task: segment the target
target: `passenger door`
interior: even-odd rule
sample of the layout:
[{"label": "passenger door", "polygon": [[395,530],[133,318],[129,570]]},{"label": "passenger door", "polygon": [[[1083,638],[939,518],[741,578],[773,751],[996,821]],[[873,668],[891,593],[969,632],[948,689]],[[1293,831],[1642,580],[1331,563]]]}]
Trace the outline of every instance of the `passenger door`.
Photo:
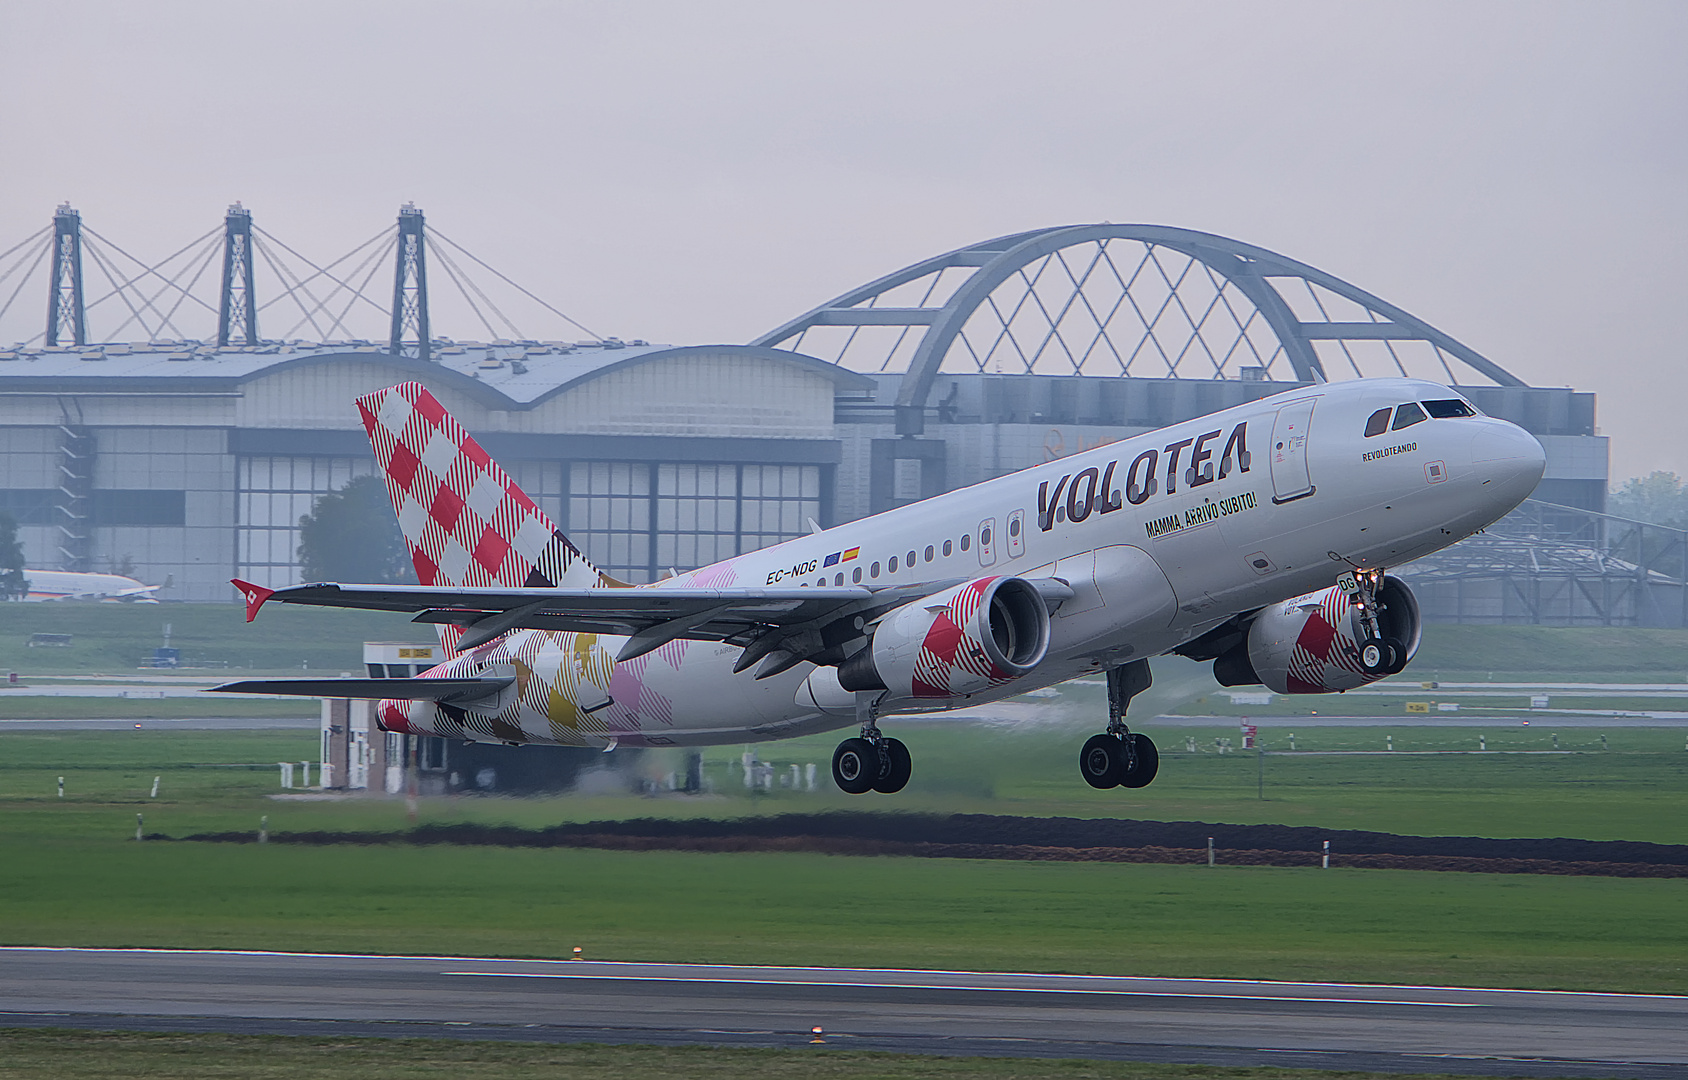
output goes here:
[{"label": "passenger door", "polygon": [[1275,420],[1270,450],[1270,467],[1274,490],[1274,502],[1279,504],[1314,494],[1315,488],[1310,479],[1307,461],[1307,439],[1316,398],[1307,398],[1284,406],[1278,412]]}]

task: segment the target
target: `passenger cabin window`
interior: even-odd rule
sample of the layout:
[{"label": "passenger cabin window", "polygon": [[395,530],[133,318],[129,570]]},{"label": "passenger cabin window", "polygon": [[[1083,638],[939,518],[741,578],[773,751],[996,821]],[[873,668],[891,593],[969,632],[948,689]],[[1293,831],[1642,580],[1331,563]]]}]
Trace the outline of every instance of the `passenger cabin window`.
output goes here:
[{"label": "passenger cabin window", "polygon": [[899,560],[897,556],[892,556],[889,561],[888,566],[888,571],[893,574],[897,572],[899,564]]},{"label": "passenger cabin window", "polygon": [[1461,399],[1445,399],[1423,402],[1424,408],[1432,418],[1450,418],[1467,417],[1479,415],[1477,411],[1467,402]]},{"label": "passenger cabin window", "polygon": [[942,550],[943,554],[946,558],[952,555],[952,541],[947,540],[943,543]]},{"label": "passenger cabin window", "polygon": [[930,563],[934,558],[935,554],[934,547],[929,545],[925,548],[924,555],[924,561]]},{"label": "passenger cabin window", "polygon": [[961,536],[960,541],[960,549],[965,552],[969,550],[971,541],[970,534]]},{"label": "passenger cabin window", "polygon": [[1392,426],[1392,430],[1398,431],[1427,419],[1423,409],[1416,403],[1409,402],[1400,406],[1396,411],[1395,419]]},{"label": "passenger cabin window", "polygon": [[1388,430],[1389,420],[1392,408],[1386,407],[1375,412],[1369,417],[1364,430],[1364,436],[1370,438],[1382,434]]}]

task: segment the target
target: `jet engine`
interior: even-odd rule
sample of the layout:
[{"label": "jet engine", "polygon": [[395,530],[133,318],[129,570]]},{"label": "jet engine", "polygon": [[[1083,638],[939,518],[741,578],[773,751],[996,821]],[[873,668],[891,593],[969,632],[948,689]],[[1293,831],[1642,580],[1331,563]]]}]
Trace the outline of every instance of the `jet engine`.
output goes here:
[{"label": "jet engine", "polygon": [[1216,659],[1213,672],[1222,685],[1262,684],[1279,694],[1325,693],[1356,688],[1402,670],[1416,653],[1422,634],[1419,607],[1410,589],[1397,579],[1384,577],[1373,592],[1372,627],[1368,629],[1364,601],[1335,586],[1300,596],[1262,610],[1248,628],[1246,637]]},{"label": "jet engine", "polygon": [[965,697],[1028,673],[1046,656],[1050,635],[1050,613],[1040,589],[1023,578],[998,576],[977,579],[892,610],[876,624],[868,645],[838,667],[838,682],[846,691],[890,690],[894,696],[922,699]]}]

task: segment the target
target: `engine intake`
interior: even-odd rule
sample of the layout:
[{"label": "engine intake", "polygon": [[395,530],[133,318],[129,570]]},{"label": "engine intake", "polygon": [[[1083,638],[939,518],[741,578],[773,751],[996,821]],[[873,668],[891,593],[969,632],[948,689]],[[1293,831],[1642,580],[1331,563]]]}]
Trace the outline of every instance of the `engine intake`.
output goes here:
[{"label": "engine intake", "polygon": [[1360,650],[1366,636],[1355,604],[1337,586],[1300,596],[1262,610],[1248,629],[1246,638],[1215,659],[1213,673],[1222,686],[1261,684],[1279,694],[1324,693],[1358,688],[1402,669],[1416,653],[1423,634],[1418,604],[1410,589],[1399,580],[1386,576],[1376,592],[1378,629],[1382,638],[1400,653],[1386,671],[1366,671]]},{"label": "engine intake", "polygon": [[1050,632],[1049,609],[1038,588],[1018,577],[985,577],[905,605],[890,612],[875,627],[868,645],[838,668],[838,682],[847,691],[890,690],[895,696],[928,699],[968,696],[1030,672],[1047,654]]}]

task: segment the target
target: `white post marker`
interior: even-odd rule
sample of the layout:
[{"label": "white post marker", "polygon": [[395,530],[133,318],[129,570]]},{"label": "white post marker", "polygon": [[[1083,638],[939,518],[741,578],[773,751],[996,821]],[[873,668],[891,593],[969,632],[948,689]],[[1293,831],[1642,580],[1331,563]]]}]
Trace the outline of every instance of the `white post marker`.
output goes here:
[{"label": "white post marker", "polygon": [[137,824],[135,838],[137,842],[142,841],[144,837],[143,828],[143,815],[137,812]]},{"label": "white post marker", "polygon": [[59,798],[63,798],[65,791],[65,779],[62,775],[57,778],[57,792]]},{"label": "white post marker", "polygon": [[804,769],[805,789],[812,792],[816,790],[817,765],[812,762],[806,764]]},{"label": "white post marker", "polygon": [[311,762],[307,761],[301,761],[300,764],[302,775],[301,787],[308,788],[311,786],[310,773]]},{"label": "white post marker", "polygon": [[1321,868],[1327,870],[1329,866],[1330,850],[1330,840],[1324,840],[1323,845]]},{"label": "white post marker", "polygon": [[258,842],[263,844],[268,842],[268,830],[267,825],[268,821],[267,814],[261,817]]},{"label": "white post marker", "polygon": [[1486,752],[1486,735],[1479,735],[1479,750]]},{"label": "white post marker", "polygon": [[1289,748],[1292,752],[1296,750],[1295,739],[1295,735],[1292,731],[1288,736],[1289,742]]},{"label": "white post marker", "polygon": [[149,798],[156,798],[158,794],[161,778],[160,776],[155,775],[150,792]]},{"label": "white post marker", "polygon": [[1207,865],[1211,867],[1215,865],[1214,845],[1212,837],[1209,837],[1207,843]]},{"label": "white post marker", "polygon": [[1386,735],[1386,749],[1391,752],[1393,751],[1393,739],[1392,735]]},{"label": "white post marker", "polygon": [[280,776],[280,787],[284,789],[289,789],[293,788],[294,772],[294,767],[292,762],[279,762]]}]

